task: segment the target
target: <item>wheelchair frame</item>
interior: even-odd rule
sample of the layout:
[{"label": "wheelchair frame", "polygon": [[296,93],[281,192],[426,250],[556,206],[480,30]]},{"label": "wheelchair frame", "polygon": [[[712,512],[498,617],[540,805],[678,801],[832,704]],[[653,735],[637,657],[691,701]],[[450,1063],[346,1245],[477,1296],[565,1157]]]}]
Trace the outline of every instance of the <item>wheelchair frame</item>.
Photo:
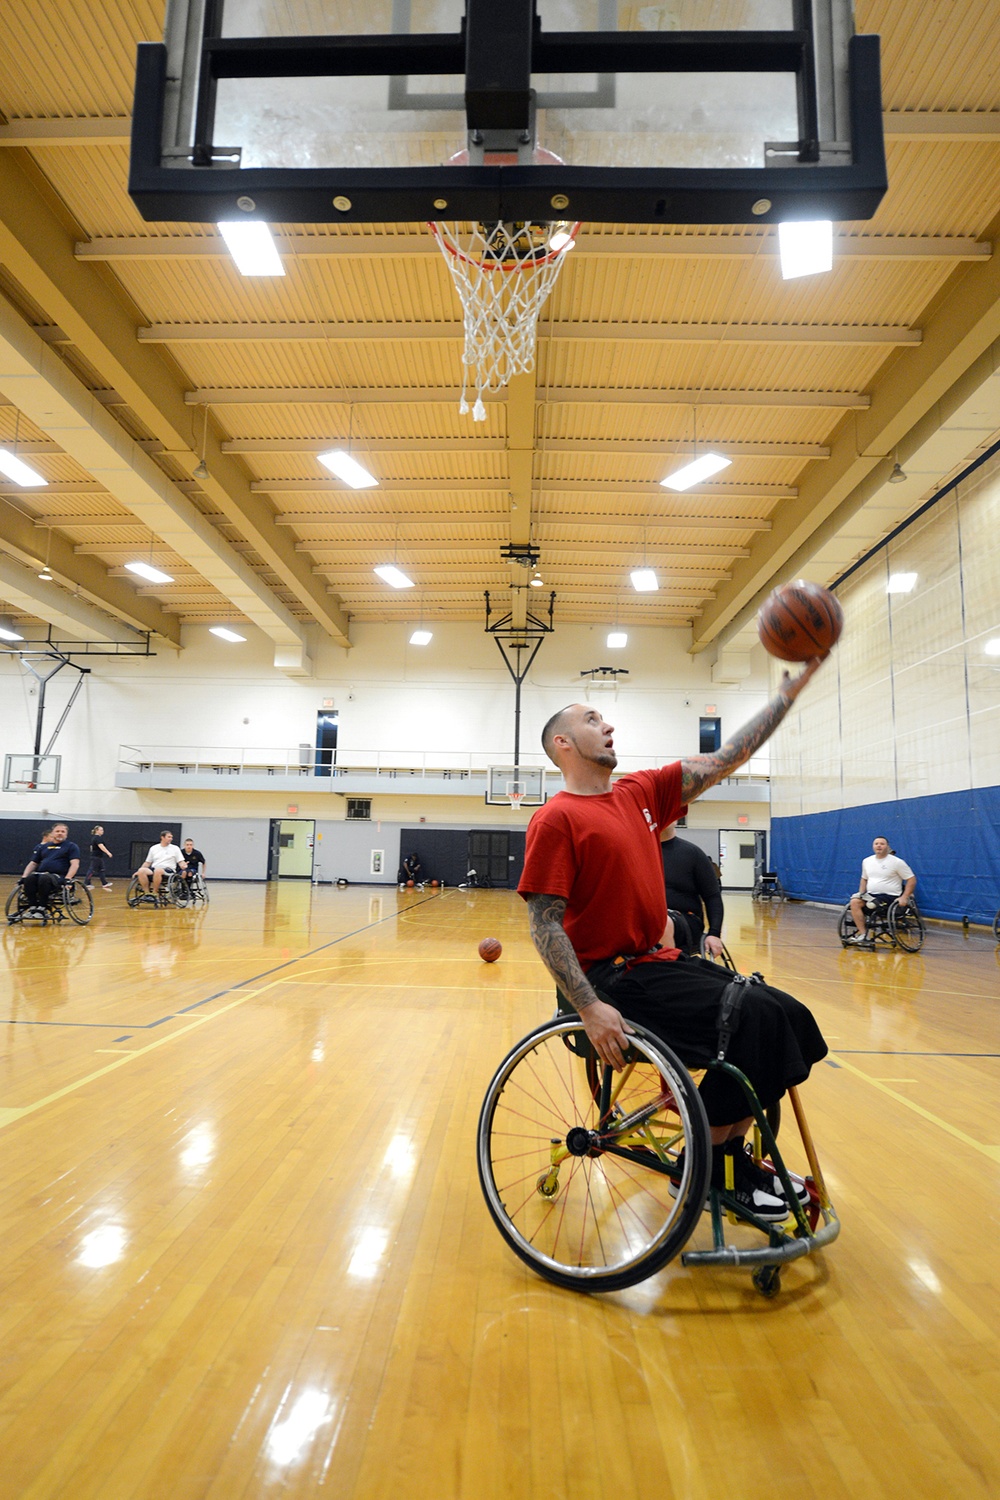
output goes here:
[{"label": "wheelchair frame", "polygon": [[8,926],[28,920],[40,920],[43,926],[51,919],[55,923],[60,923],[69,918],[75,925],[86,926],[91,921],[94,909],[93,897],[77,876],[64,882],[56,894],[56,899],[39,911],[30,905],[20,880],[8,896],[5,909]]},{"label": "wheelchair frame", "polygon": [[[898,898],[894,898],[887,907],[877,904],[873,911],[869,907],[866,919],[866,933],[873,949],[879,942],[891,947],[899,947],[903,952],[916,953],[922,948],[925,936],[925,926],[915,900],[911,897],[908,907],[900,908]],[[842,910],[838,922],[838,935],[843,946],[860,946],[850,941],[858,931],[848,902]],[[914,932],[919,939],[913,942]]]},{"label": "wheelchair frame", "polygon": [[[768,1223],[741,1206],[729,1191],[710,1187],[711,1149],[708,1122],[692,1074],[660,1039],[637,1025],[625,1070],[620,1075],[598,1061],[575,1010],[560,995],[560,1013],[524,1037],[502,1061],[486,1093],[479,1120],[477,1153],[480,1181],[489,1212],[508,1246],[544,1278],[575,1290],[615,1291],[647,1278],[680,1254],[682,1265],[749,1267],[754,1287],[767,1298],[780,1292],[780,1266],[832,1243],[839,1233],[839,1221],[828,1193],[797,1089],[788,1090],[809,1167],[807,1207],[800,1203],[776,1141],[777,1117],[772,1125],[745,1073],[726,1061],[712,1063],[740,1084],[754,1120],[754,1159],[775,1172],[792,1207],[784,1224]],[[569,1113],[578,1121],[566,1130],[567,1108],[559,1092],[544,1089],[542,1049],[559,1042],[581,1062],[590,1101],[589,1126],[576,1099]],[[658,1202],[653,1188],[642,1188],[642,1214],[628,1195],[637,1182],[636,1168],[670,1179],[673,1205]],[[750,1225],[768,1238],[765,1247],[747,1248],[726,1242],[726,1223]],[[628,1093],[629,1080],[642,1062],[653,1070],[657,1080],[634,1108]],[[706,1207],[711,1214],[712,1249],[688,1251],[684,1247]],[[581,1168],[583,1160],[595,1164],[604,1157],[621,1164],[625,1190],[615,1190],[606,1169]],[[556,1255],[562,1223],[568,1216],[576,1246],[576,1258]],[[604,1264],[584,1263],[588,1207],[593,1216],[593,1237]],[[607,1264],[607,1248],[616,1237],[627,1247],[613,1264]],[[662,1229],[652,1231],[645,1220],[666,1213]],[[598,1199],[606,1199],[604,1231],[598,1221]],[[583,1197],[583,1223],[577,1240],[575,1224]],[[560,1207],[561,1170],[570,1163]],[[521,1173],[505,1185],[497,1181],[497,1168],[502,1176]],[[523,1064],[529,1082],[522,1085],[515,1076]],[[633,1242],[646,1235],[650,1244],[636,1248]],[[548,1120],[529,1118],[552,1108]],[[577,1206],[567,1203],[575,1183]],[[509,1208],[504,1195],[523,1200]],[[544,1203],[552,1203],[552,1213],[544,1216]],[[502,1102],[508,1088],[514,1101]]]},{"label": "wheelchair frame", "polygon": [[756,877],[751,892],[751,900],[756,901],[767,901],[774,900],[783,903],[787,898],[785,891],[776,872],[763,872]]},{"label": "wheelchair frame", "polygon": [[144,905],[151,905],[155,907],[174,907],[184,910],[194,898],[179,872],[174,869],[161,884],[157,895],[152,890],[144,891],[136,873],[132,875],[125,893],[126,903],[132,910]]}]

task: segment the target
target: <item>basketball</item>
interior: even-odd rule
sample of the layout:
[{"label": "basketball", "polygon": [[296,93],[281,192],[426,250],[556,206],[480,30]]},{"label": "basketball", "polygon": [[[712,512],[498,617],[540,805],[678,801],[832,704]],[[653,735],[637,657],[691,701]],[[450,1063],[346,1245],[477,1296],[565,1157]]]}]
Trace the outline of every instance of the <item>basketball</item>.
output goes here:
[{"label": "basketball", "polygon": [[431,888],[438,888],[439,884],[438,880],[434,879],[430,881]]},{"label": "basketball", "polygon": [[415,889],[415,882],[412,880],[407,880],[406,885],[406,889]]},{"label": "basketball", "polygon": [[758,611],[758,634],[766,651],[780,660],[799,663],[817,656],[826,656],[839,639],[843,625],[843,613],[840,603],[830,591],[819,585],[802,579],[775,589]]},{"label": "basketball", "polygon": [[502,952],[502,946],[498,939],[492,937],[483,939],[479,944],[478,949],[479,956],[487,963],[493,963],[499,958]]}]

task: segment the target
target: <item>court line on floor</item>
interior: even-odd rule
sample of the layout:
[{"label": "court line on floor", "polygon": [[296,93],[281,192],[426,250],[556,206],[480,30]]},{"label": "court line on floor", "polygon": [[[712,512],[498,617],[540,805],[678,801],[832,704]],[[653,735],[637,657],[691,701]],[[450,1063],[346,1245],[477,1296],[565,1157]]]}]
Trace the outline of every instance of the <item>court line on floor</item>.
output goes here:
[{"label": "court line on floor", "polygon": [[941,1129],[966,1145],[985,1155],[992,1160],[1000,1162],[1000,1145],[990,1145],[976,1140],[958,1128],[905,1096],[900,1094],[883,1082],[867,1074],[853,1064],[842,1060],[842,1054],[835,1054],[841,1060],[836,1064]]},{"label": "court line on floor", "polygon": [[[247,986],[283,970],[349,938],[396,918],[401,914],[397,911],[345,934],[306,953],[233,985],[164,1018],[170,1020],[237,991],[247,991],[231,1002],[208,1015],[193,1017],[187,1025],[156,1040],[141,1048],[125,1052],[115,1061],[30,1104],[23,1106],[0,1107],[0,1129],[61,1099],[138,1058],[186,1034],[197,1027],[215,1019],[240,1006],[260,994],[263,990],[246,990]],[[442,899],[441,894],[423,898],[428,901]],[[407,910],[424,903],[415,901]],[[283,981],[274,980],[275,985]]]}]

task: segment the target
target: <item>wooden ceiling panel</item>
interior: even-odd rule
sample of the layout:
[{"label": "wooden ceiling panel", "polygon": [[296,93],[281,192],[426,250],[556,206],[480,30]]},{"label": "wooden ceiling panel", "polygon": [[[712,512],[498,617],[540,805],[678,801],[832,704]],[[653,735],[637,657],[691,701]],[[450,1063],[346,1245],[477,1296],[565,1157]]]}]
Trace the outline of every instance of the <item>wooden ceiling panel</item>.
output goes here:
[{"label": "wooden ceiling panel", "polygon": [[[260,400],[211,402],[211,424],[265,506],[296,520],[280,532],[300,541],[358,618],[406,619],[415,600],[390,596],[370,571],[399,533],[400,558],[413,558],[427,617],[480,619],[482,588],[505,591],[512,573],[500,560],[520,452],[533,447],[530,499],[547,582],[558,590],[560,618],[606,620],[620,595],[621,619],[672,622],[699,616],[700,601],[726,585],[735,558],[762,542],[814,476],[835,470],[835,461],[786,450],[803,445],[833,449],[863,432],[867,451],[881,451],[864,420],[883,383],[920,351],[916,344],[803,340],[798,329],[921,329],[944,291],[986,268],[945,256],[894,255],[884,236],[978,238],[1000,217],[1000,142],[901,139],[889,138],[890,191],[873,221],[837,228],[858,240],[828,275],[782,283],[770,233],[757,226],[663,226],[663,255],[650,226],[589,226],[569,260],[540,324],[537,369],[508,404],[508,392],[488,402],[483,424],[457,412],[461,368],[460,307],[445,266],[420,225],[275,226],[296,240],[282,279],[243,279],[218,248],[213,225],[144,224],[126,195],[127,150],[117,144],[34,148],[33,161],[62,203],[62,218],[92,238],[213,240],[208,254],[114,258],[98,271],[140,325],[217,325],[215,338],[150,346],[191,392],[247,392]],[[58,0],[7,0],[0,70],[0,107],[8,118],[125,117],[131,106],[135,42],[161,36],[162,0],[104,0],[95,8]],[[858,0],[858,28],[881,32],[887,110],[999,111],[1000,6],[981,0],[924,0],[916,11],[893,0]],[[116,569],[144,528],[39,429],[21,423],[17,436],[52,486],[22,502]],[[677,496],[659,485],[693,439],[693,402],[698,403],[698,445],[771,445],[773,452],[738,454],[713,489]],[[640,600],[631,595],[626,574],[646,527],[649,554],[701,569],[694,602],[675,589]],[[168,549],[158,550],[178,568],[177,583],[156,596],[186,620],[234,618],[231,606]],[[379,489],[355,493],[329,478],[314,452],[293,451],[300,442],[348,443],[382,481]],[[250,547],[235,511],[206,496],[197,502],[261,578],[301,617],[302,607]],[[354,338],[233,341],[226,326],[257,323],[296,332],[304,325],[350,325]],[[744,0],[676,0],[670,24],[720,26],[738,21]],[[730,393],[854,398],[855,411],[833,405],[725,403]],[[450,327],[449,337],[373,338],[365,330],[384,323]],[[23,315],[38,326],[58,322],[43,304],[10,288]],[[113,405],[128,433],[155,441],[149,422]],[[648,28],[650,7],[622,6],[621,25]],[[707,341],[668,336],[676,324],[711,326]],[[177,453],[160,461],[175,480],[194,466]],[[86,382],[94,389],[113,384],[93,357]],[[0,408],[0,441],[12,441],[13,408]],[[81,352],[57,341],[52,349],[79,371]],[[578,324],[604,326],[602,338],[566,336]],[[190,406],[191,449],[197,452],[202,412]],[[316,401],[273,399],[304,391],[317,391]],[[431,399],[399,399],[390,393],[427,391]]]}]

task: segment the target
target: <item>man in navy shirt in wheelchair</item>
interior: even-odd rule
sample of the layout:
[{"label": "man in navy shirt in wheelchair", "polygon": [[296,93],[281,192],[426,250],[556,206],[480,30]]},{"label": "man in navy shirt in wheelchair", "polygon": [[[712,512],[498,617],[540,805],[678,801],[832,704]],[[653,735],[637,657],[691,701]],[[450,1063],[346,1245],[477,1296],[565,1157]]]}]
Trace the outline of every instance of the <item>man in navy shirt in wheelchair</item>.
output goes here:
[{"label": "man in navy shirt in wheelchair", "polygon": [[65,882],[74,878],[79,867],[81,855],[79,847],[68,838],[68,825],[57,821],[52,827],[45,841],[36,846],[21,878],[26,900],[31,909],[46,909],[50,904],[53,896]]}]

